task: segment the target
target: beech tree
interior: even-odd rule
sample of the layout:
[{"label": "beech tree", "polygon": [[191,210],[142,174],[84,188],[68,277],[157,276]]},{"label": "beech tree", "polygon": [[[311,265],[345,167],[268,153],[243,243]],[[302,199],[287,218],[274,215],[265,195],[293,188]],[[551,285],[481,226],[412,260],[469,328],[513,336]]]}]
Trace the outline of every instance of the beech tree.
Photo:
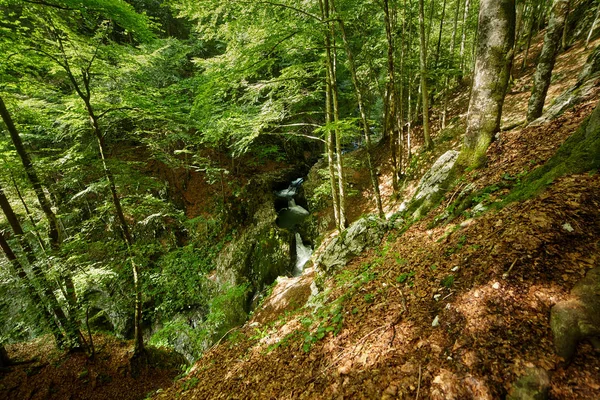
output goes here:
[{"label": "beech tree", "polygon": [[515,0],[484,0],[480,2],[479,23],[479,31],[473,83],[468,112],[466,132],[460,162],[463,166],[480,167],[486,163],[486,151],[494,137],[495,133],[499,131],[503,104],[508,85],[512,63],[514,55],[513,49],[515,30]]},{"label": "beech tree", "polygon": [[544,43],[539,58],[534,78],[532,92],[529,102],[527,114],[527,121],[530,122],[538,118],[542,115],[546,97],[551,81],[552,74],[558,51],[560,50],[564,27],[569,8],[569,0],[553,0],[550,18],[544,39]]},{"label": "beech tree", "polygon": [[420,49],[420,72],[423,118],[423,124],[424,146],[426,150],[433,150],[433,142],[430,136],[429,111],[429,96],[427,78],[427,40],[425,36],[425,28],[424,5],[423,0],[419,0],[419,27]]}]

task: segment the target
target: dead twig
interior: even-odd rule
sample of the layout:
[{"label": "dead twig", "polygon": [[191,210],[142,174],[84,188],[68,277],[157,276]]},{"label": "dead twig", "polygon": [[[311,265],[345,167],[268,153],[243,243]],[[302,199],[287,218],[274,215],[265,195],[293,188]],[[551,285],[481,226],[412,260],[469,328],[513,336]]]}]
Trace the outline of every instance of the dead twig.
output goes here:
[{"label": "dead twig", "polygon": [[422,368],[420,363],[419,365],[419,370],[418,385],[417,389],[416,398],[414,399],[418,400],[420,392],[421,383],[422,373]]},{"label": "dead twig", "polygon": [[518,259],[515,259],[512,264],[511,264],[509,268],[502,276],[503,279],[507,279],[510,273]]}]

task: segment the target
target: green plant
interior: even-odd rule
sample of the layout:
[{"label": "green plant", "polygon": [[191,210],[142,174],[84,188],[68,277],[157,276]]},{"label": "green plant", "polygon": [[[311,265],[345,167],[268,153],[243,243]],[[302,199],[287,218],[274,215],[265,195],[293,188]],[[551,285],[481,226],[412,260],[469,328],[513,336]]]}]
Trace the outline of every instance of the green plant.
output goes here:
[{"label": "green plant", "polygon": [[400,274],[396,279],[397,282],[400,283],[409,283],[412,287],[412,282],[410,282],[411,278],[413,278],[416,274],[416,272],[414,271],[408,271],[410,272],[405,272]]},{"label": "green plant", "polygon": [[455,276],[453,275],[448,275],[448,276],[443,279],[442,279],[441,283],[443,287],[449,288],[453,286],[455,280]]},{"label": "green plant", "polygon": [[183,391],[186,391],[191,389],[197,386],[200,381],[199,378],[198,378],[194,376],[185,381],[182,387]]}]

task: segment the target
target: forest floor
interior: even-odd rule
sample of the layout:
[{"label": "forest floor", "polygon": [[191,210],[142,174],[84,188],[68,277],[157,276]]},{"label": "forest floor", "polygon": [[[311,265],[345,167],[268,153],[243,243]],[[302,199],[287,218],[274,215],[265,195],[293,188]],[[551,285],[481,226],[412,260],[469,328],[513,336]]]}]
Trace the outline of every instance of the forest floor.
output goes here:
[{"label": "forest floor", "polygon": [[[600,97],[597,93],[548,124],[535,127],[519,127],[503,132],[488,152],[489,164],[485,169],[470,172],[463,183],[450,192],[438,208],[403,232],[392,229],[377,248],[368,249],[342,270],[318,283],[325,289],[306,306],[297,308],[311,296],[310,285],[318,276],[311,267],[299,278],[281,278],[269,297],[248,322],[206,353],[187,375],[175,381],[177,360],[165,355],[162,368],[144,370],[135,380],[129,374],[130,343],[97,334],[98,356],[93,362],[82,354],[67,356],[54,350],[49,337],[6,347],[12,360],[27,362],[0,373],[0,399],[140,399],[152,392],[155,399],[253,398],[258,399],[292,398],[321,399],[341,398],[503,399],[512,383],[529,367],[541,367],[550,373],[552,399],[600,399],[600,358],[587,342],[580,345],[574,361],[565,367],[555,355],[549,323],[550,307],[563,299],[589,268],[600,263],[600,174],[571,175],[556,180],[541,195],[480,214],[465,212],[451,222],[434,225],[434,221],[468,182],[480,189],[491,188],[480,200],[490,205],[504,199],[511,185],[537,166],[546,162],[591,112]],[[378,156],[387,213],[392,214],[414,191],[419,177],[445,150],[460,148],[461,135],[446,136],[438,130],[434,133],[436,152],[422,156],[414,180],[405,182],[403,196],[392,198],[387,149],[380,148]],[[560,57],[548,103],[575,82],[578,72],[592,48],[586,51],[579,42]],[[524,120],[532,68],[515,74],[514,84],[506,102],[505,127]],[[356,176],[357,189],[363,192],[349,203],[354,218],[373,211],[367,173]],[[454,96],[451,121],[464,120],[469,95],[463,91]]]},{"label": "forest floor", "polygon": [[[600,358],[587,342],[580,345],[574,361],[566,367],[555,354],[549,322],[550,307],[564,299],[589,268],[600,263],[600,176],[596,174],[570,175],[554,181],[540,196],[494,209],[475,217],[468,211],[449,223],[434,225],[434,221],[468,183],[485,190],[480,201],[489,205],[503,200],[512,185],[537,166],[546,162],[592,111],[600,96],[596,93],[555,120],[537,127],[518,127],[505,131],[490,148],[488,168],[471,172],[429,216],[402,232],[392,230],[377,248],[370,249],[318,285],[327,288],[303,308],[294,308],[294,304],[302,304],[310,295],[309,287],[317,275],[312,267],[300,278],[283,278],[251,320],[200,359],[189,374],[165,392],[156,393],[156,398],[257,398],[369,398],[493,399],[505,397],[511,386],[529,367],[541,367],[550,373],[552,399],[600,399]],[[578,71],[589,53],[578,43],[560,57],[547,104],[576,81]],[[531,79],[531,69],[515,75],[515,83],[506,101],[505,126],[524,121],[528,88],[523,82]],[[446,138],[436,132],[437,151],[423,159],[421,174],[444,151],[461,146],[461,136]],[[366,190],[349,205],[356,216],[373,211],[366,174],[355,181]],[[454,114],[464,119],[468,97],[463,94],[455,97]],[[391,187],[388,168],[380,166],[384,196]],[[386,212],[393,213],[403,199],[393,199],[386,202]],[[405,184],[405,199],[411,195],[417,183]],[[379,159],[384,161],[386,150],[382,148]]]},{"label": "forest floor", "polygon": [[148,393],[171,386],[174,378],[181,373],[180,365],[185,364],[183,357],[166,350],[149,348],[149,358],[151,366],[142,369],[136,378],[132,378],[129,363],[132,353],[132,341],[123,341],[109,335],[93,334],[96,356],[92,361],[85,353],[66,354],[56,349],[53,338],[48,334],[31,342],[7,345],[6,349],[14,365],[0,372],[0,399],[28,399],[32,400],[55,399],[96,399],[100,400],[115,399],[131,400],[144,398]]}]

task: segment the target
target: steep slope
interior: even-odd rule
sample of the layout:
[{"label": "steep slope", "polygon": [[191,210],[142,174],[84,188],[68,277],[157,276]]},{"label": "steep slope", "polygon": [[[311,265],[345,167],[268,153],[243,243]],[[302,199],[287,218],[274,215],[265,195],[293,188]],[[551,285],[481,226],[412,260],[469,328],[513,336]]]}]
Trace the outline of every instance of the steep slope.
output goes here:
[{"label": "steep slope", "polygon": [[[329,275],[310,268],[296,281],[283,280],[253,319],[229,336],[200,359],[188,376],[155,398],[420,398],[444,399],[461,398],[493,399],[505,397],[516,380],[536,367],[550,374],[550,396],[557,399],[600,398],[600,360],[588,343],[582,343],[572,364],[564,365],[554,353],[549,318],[551,306],[568,297],[569,290],[583,277],[588,269],[599,264],[600,210],[600,178],[595,172],[568,175],[555,180],[539,195],[506,204],[502,201],[537,166],[544,165],[593,110],[598,101],[598,91],[592,91],[580,104],[549,123],[502,132],[489,151],[490,161],[486,169],[471,172],[445,195],[439,206],[418,222],[390,230],[380,245],[364,252],[345,267]],[[444,151],[460,144],[460,128],[437,133],[438,153],[419,157],[416,178]],[[507,101],[510,111],[506,124],[522,121],[526,110],[519,108],[521,93],[515,92]],[[579,44],[562,58],[573,57],[565,66],[582,65],[589,53]],[[567,72],[557,81],[551,91],[555,97],[574,83],[573,72]],[[391,215],[400,207],[401,199],[388,201],[387,208]],[[358,199],[350,206],[367,210],[373,205]],[[405,186],[404,198],[411,198],[417,181]],[[312,284],[313,293],[305,307],[298,308],[309,296],[308,287]],[[381,166],[382,176],[389,176],[385,165]]]}]

